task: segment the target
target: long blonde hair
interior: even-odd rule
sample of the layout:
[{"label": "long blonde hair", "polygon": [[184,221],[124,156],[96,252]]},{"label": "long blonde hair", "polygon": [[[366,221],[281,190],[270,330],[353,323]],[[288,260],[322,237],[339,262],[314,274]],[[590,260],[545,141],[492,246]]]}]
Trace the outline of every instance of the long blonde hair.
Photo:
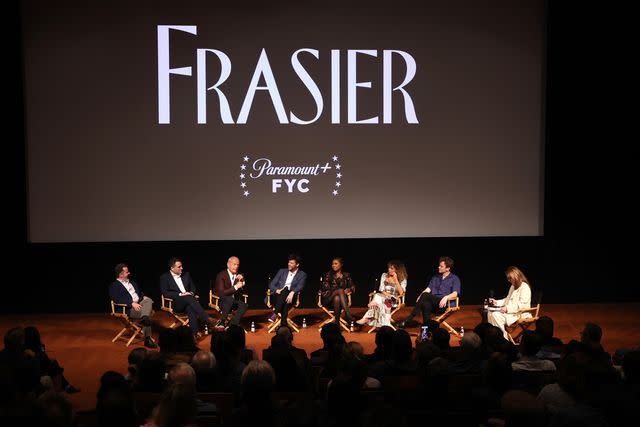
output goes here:
[{"label": "long blonde hair", "polygon": [[[516,288],[520,286],[523,282],[528,284],[531,288],[531,284],[527,278],[522,271],[518,268],[514,266],[510,266],[504,271],[508,281]],[[515,284],[513,283],[517,283],[517,287]]]}]

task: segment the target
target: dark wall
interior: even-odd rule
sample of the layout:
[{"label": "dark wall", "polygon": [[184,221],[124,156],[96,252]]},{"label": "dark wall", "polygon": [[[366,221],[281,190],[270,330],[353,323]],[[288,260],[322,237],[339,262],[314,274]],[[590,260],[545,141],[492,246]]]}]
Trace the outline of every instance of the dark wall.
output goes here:
[{"label": "dark wall", "polygon": [[[610,46],[601,27],[594,27],[591,19],[600,15],[601,10],[581,10],[581,15],[562,1],[548,6],[548,51],[545,126],[545,237],[295,240],[223,242],[160,242],[80,244],[27,244],[26,239],[26,205],[21,53],[16,47],[12,61],[17,93],[6,102],[14,107],[6,125],[17,136],[5,139],[5,217],[5,278],[1,312],[102,312],[108,309],[107,285],[113,278],[113,265],[123,261],[130,265],[134,277],[152,298],[159,300],[157,277],[167,269],[166,260],[171,256],[181,256],[204,296],[215,273],[223,269],[228,255],[238,255],[241,260],[241,270],[246,274],[251,307],[262,308],[267,278],[286,265],[288,252],[297,252],[304,258],[303,267],[310,278],[302,300],[305,307],[314,306],[319,276],[328,270],[332,255],[342,256],[359,287],[353,305],[365,306],[367,294],[391,257],[406,262],[409,275],[408,300],[412,302],[434,272],[440,255],[449,255],[456,261],[454,271],[462,277],[464,304],[478,304],[490,288],[500,295],[509,288],[502,271],[510,264],[521,267],[535,288],[544,292],[543,303],[640,300],[640,296],[633,282],[626,281],[619,272],[625,253],[616,239],[628,231],[622,201],[610,199],[615,191],[627,185],[620,168],[620,142],[608,140],[592,144],[608,126],[602,92],[609,82],[605,77]],[[9,39],[20,45],[19,19]],[[14,16],[20,16],[16,4]]]}]

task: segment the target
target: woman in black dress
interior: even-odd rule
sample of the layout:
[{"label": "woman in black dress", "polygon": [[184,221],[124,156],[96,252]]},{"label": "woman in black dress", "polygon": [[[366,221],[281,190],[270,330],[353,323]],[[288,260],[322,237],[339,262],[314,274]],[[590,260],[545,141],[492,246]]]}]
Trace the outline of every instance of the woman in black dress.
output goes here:
[{"label": "woman in black dress", "polygon": [[321,291],[322,303],[325,307],[329,307],[333,308],[335,322],[339,324],[341,310],[344,309],[348,324],[352,323],[353,319],[349,310],[346,296],[355,291],[355,286],[349,273],[342,270],[343,264],[343,259],[339,257],[332,258],[331,270],[325,274],[322,283]]}]

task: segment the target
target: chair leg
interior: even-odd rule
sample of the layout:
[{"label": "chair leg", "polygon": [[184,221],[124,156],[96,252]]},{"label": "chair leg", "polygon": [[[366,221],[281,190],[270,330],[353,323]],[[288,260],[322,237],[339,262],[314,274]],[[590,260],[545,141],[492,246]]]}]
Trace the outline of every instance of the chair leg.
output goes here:
[{"label": "chair leg", "polygon": [[277,329],[280,326],[281,322],[281,317],[282,316],[278,315],[278,319],[269,327],[267,331],[270,333]]},{"label": "chair leg", "polygon": [[125,326],[112,340],[112,342],[114,342],[118,340],[127,330],[127,329]]},{"label": "chair leg", "polygon": [[442,321],[441,324],[443,326],[452,334],[458,337],[459,337],[459,333],[445,321]]},{"label": "chair leg", "polygon": [[296,332],[296,333],[299,332],[299,329],[295,322],[289,318],[288,317],[287,322],[288,326]]},{"label": "chair leg", "polygon": [[131,336],[126,345],[127,348],[132,342],[141,332],[141,328],[140,328],[135,325],[131,325],[134,327],[134,330]]},{"label": "chair leg", "polygon": [[329,318],[325,320],[320,324],[319,329],[320,331],[323,327],[323,326],[329,323],[333,322],[333,317],[332,317],[330,318]]}]

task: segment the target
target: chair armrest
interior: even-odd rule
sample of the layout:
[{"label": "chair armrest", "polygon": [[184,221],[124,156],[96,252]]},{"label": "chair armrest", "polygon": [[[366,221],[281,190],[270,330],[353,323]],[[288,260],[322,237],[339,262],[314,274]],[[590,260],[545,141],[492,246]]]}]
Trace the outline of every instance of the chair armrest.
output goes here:
[{"label": "chair armrest", "polygon": [[[116,315],[116,306],[117,307],[122,309],[122,314],[126,315],[126,309],[127,305],[126,304],[122,304],[116,303],[113,301],[111,301],[112,309],[112,313]],[[118,314],[120,314],[121,313],[117,313]]]},{"label": "chair armrest", "polygon": [[248,294],[241,294],[241,296],[246,304],[247,302],[248,304]]},{"label": "chair armrest", "polygon": [[525,308],[517,310],[516,314],[519,314],[529,312],[534,312],[539,309],[537,308],[539,307],[535,306],[530,308]]}]

